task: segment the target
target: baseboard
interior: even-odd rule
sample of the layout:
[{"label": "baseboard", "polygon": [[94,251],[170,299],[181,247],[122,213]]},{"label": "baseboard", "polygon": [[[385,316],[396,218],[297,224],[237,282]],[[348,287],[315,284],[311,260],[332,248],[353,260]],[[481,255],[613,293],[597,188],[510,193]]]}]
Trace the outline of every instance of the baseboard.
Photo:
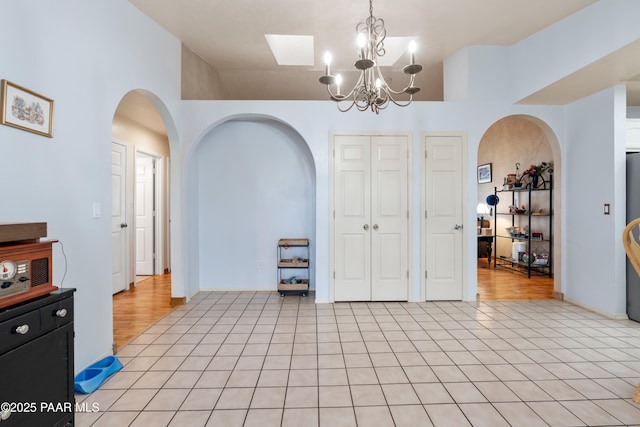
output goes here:
[{"label": "baseboard", "polygon": [[562,301],[564,300],[564,294],[561,292],[553,291],[552,296],[551,294],[552,299],[556,299]]},{"label": "baseboard", "polygon": [[565,301],[580,307],[598,314],[612,320],[627,320],[629,319],[627,314],[616,314],[607,312],[602,310],[580,302],[569,298],[565,298],[564,301]]}]

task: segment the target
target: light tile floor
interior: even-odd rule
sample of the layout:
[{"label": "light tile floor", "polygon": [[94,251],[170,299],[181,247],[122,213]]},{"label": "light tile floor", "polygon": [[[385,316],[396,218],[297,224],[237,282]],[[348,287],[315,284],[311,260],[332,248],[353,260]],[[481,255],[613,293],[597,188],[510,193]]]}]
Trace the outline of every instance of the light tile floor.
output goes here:
[{"label": "light tile floor", "polygon": [[99,411],[76,413],[77,426],[331,426],[551,426],[640,425],[640,406],[630,400],[640,379],[640,322],[610,320],[569,303],[559,301],[314,304],[313,294],[306,298],[290,295],[282,298],[275,292],[213,292],[200,294],[162,319],[117,353],[125,366],[91,395],[76,395],[77,402]]}]

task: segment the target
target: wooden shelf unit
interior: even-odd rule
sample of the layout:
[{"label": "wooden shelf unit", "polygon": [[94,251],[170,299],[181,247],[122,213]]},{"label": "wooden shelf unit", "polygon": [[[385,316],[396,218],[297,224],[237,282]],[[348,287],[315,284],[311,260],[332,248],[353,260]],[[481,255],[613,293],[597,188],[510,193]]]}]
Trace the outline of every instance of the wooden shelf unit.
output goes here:
[{"label": "wooden shelf unit", "polygon": [[[305,297],[308,293],[310,284],[310,273],[309,275],[310,260],[309,239],[301,238],[285,238],[278,241],[277,251],[278,291],[282,297],[287,293],[298,293]],[[296,278],[296,283],[291,282],[291,278]]]}]

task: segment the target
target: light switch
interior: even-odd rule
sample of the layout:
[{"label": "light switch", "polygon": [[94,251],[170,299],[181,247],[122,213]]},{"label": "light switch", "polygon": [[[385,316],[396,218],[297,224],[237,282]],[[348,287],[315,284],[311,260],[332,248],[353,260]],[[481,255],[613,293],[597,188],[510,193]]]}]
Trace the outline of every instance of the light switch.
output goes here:
[{"label": "light switch", "polygon": [[101,204],[97,202],[94,202],[93,205],[93,215],[92,217],[93,219],[97,219],[101,217]]}]

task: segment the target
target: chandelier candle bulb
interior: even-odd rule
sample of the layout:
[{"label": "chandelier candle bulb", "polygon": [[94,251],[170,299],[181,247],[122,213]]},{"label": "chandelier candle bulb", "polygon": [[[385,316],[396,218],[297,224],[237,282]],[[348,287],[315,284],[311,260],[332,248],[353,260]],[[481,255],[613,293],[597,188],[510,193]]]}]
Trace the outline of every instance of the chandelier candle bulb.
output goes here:
[{"label": "chandelier candle bulb", "polygon": [[408,48],[410,56],[410,65],[415,65],[415,54],[417,47],[416,42],[413,40],[409,42]]},{"label": "chandelier candle bulb", "polygon": [[337,88],[336,92],[336,96],[340,96],[341,95],[340,90],[340,86],[342,82],[342,79],[340,74],[336,75],[336,80],[335,80]]},{"label": "chandelier candle bulb", "polygon": [[330,76],[330,64],[332,60],[332,56],[331,56],[330,52],[326,51],[324,55],[325,69],[325,75]]},{"label": "chandelier candle bulb", "polygon": [[365,49],[364,49],[366,42],[366,41],[365,37],[363,33],[359,33],[357,38],[357,42],[360,49],[360,59],[366,59]]}]

